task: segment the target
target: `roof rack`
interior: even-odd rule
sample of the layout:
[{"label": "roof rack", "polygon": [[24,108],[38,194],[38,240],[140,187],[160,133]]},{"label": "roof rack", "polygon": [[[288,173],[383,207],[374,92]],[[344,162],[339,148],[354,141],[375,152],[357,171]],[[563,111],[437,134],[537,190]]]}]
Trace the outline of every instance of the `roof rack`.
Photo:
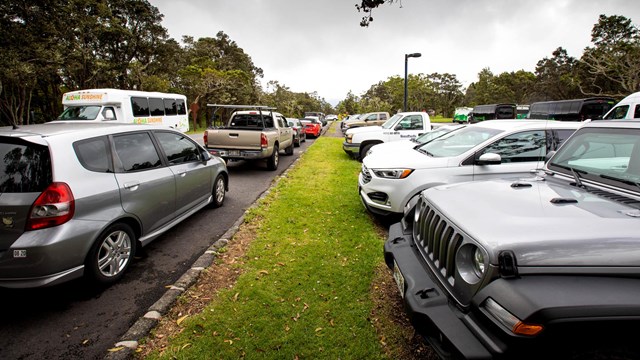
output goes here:
[{"label": "roof rack", "polygon": [[[272,111],[278,109],[275,107],[260,105],[239,105],[217,104],[207,104],[207,107],[211,107],[214,108],[213,113],[211,117],[208,122],[207,127],[211,128],[215,120],[216,112],[220,109],[239,109],[256,110],[260,112],[262,118],[262,111],[267,110]],[[264,125],[264,119],[263,122]]]}]

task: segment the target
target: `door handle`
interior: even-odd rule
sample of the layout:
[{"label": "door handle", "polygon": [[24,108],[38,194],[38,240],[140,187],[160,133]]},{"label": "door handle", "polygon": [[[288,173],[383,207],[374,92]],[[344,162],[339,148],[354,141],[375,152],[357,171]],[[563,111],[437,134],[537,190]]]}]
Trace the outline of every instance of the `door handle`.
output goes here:
[{"label": "door handle", "polygon": [[123,184],[123,187],[128,190],[134,191],[137,190],[140,184],[138,181],[131,181],[133,182],[128,182]]}]

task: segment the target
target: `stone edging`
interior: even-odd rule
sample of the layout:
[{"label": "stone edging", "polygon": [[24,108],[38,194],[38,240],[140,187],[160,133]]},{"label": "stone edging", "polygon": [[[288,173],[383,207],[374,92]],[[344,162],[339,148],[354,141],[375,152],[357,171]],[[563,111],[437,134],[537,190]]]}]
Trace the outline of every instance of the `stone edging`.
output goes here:
[{"label": "stone edging", "polygon": [[240,226],[243,224],[248,211],[256,207],[258,203],[270,193],[272,187],[278,183],[282,178],[286,177],[291,169],[295,166],[306,149],[301,152],[299,157],[273,182],[271,186],[260,195],[256,200],[217,241],[212,244],[193,264],[165,293],[160,299],[150,306],[144,316],[138,319],[120,339],[115,345],[115,348],[122,348],[115,351],[109,351],[104,359],[107,360],[122,360],[133,359],[140,340],[147,336],[157,325],[162,316],[166,315],[176,301],[179,296],[183,294],[186,290],[196,282],[201,272],[210,266],[216,258],[219,250],[225,246],[233,237],[238,231]]}]

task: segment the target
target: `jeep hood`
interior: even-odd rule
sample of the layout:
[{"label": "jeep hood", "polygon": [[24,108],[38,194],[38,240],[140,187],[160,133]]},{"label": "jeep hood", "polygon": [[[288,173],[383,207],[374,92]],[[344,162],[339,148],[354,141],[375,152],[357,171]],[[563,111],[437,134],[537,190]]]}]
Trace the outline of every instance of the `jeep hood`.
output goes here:
[{"label": "jeep hood", "polygon": [[466,239],[473,239],[489,252],[491,264],[497,264],[497,255],[504,250],[510,250],[514,252],[519,267],[540,267],[544,266],[565,267],[610,267],[613,273],[616,267],[640,267],[640,210],[574,186],[560,180],[547,178],[547,180],[533,179],[513,179],[491,180],[440,186],[426,190],[423,194],[442,214],[449,224],[457,226]]}]

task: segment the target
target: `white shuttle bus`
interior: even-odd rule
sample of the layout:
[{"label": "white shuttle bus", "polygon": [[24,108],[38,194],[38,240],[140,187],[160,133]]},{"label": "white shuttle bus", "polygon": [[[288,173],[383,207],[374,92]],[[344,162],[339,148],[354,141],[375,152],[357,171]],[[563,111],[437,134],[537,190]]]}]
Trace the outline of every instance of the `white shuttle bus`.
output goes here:
[{"label": "white shuttle bus", "polygon": [[87,121],[92,122],[108,122],[146,124],[162,124],[171,126],[183,132],[189,130],[186,96],[178,94],[114,89],[89,89],[69,92],[65,93],[62,98],[64,110],[55,122]]}]

